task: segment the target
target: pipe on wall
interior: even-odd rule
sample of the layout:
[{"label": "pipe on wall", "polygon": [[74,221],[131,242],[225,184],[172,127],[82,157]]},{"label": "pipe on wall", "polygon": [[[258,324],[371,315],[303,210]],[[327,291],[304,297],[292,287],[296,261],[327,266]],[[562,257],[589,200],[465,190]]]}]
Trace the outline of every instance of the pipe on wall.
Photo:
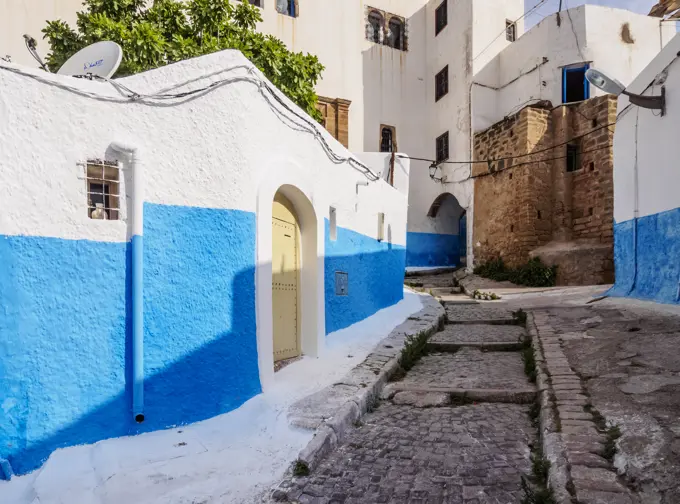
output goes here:
[{"label": "pipe on wall", "polygon": [[115,142],[111,143],[111,149],[125,156],[133,177],[132,198],[133,202],[131,247],[132,265],[131,269],[132,281],[132,358],[133,374],[132,401],[133,417],[136,422],[140,423],[144,421],[144,366],[143,343],[144,334],[143,311],[143,212],[144,194],[142,165],[138,148],[129,144]]}]

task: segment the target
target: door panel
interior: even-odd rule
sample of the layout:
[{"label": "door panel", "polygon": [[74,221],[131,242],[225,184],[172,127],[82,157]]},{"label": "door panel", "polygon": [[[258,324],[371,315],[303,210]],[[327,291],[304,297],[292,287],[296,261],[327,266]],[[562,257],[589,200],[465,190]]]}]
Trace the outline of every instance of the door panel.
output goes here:
[{"label": "door panel", "polygon": [[274,362],[300,356],[298,313],[299,252],[298,235],[298,226],[292,208],[287,201],[283,201],[278,198],[274,201],[272,225],[273,252],[272,257],[272,275]]}]

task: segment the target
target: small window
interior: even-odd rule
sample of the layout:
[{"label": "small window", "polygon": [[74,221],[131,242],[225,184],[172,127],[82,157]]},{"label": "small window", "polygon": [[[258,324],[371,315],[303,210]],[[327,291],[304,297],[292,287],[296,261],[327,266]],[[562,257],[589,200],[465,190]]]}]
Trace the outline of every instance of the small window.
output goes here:
[{"label": "small window", "polygon": [[395,128],[388,126],[381,126],[381,135],[380,152],[395,152],[395,147],[394,136]]},{"label": "small window", "polygon": [[88,217],[92,219],[101,220],[119,220],[120,198],[120,182],[119,167],[117,163],[97,160],[87,161],[86,169],[87,197],[87,203]]},{"label": "small window", "polygon": [[449,157],[449,133],[448,131],[436,139],[436,162],[438,163],[447,160]]},{"label": "small window", "polygon": [[249,0],[249,3],[255,6],[262,8],[263,6],[262,4],[263,0]]},{"label": "small window", "polygon": [[568,103],[586,100],[590,98],[589,93],[590,87],[588,82],[585,77],[585,74],[590,65],[586,65],[579,67],[568,67],[563,69],[563,103]]},{"label": "small window", "polygon": [[436,19],[435,36],[437,35],[447,26],[448,22],[447,4],[448,0],[444,0],[441,4],[436,10],[436,15],[435,13]]},{"label": "small window", "polygon": [[384,230],[385,214],[383,213],[378,213],[378,241],[383,241],[384,239]]},{"label": "small window", "polygon": [[399,50],[405,50],[404,29],[404,22],[396,17],[392,17],[388,24],[388,30],[386,40],[386,45]]},{"label": "small window", "polygon": [[329,234],[329,238],[332,242],[337,240],[337,223],[336,210],[334,207],[330,207],[329,216],[330,229]]},{"label": "small window", "polygon": [[516,24],[510,20],[506,20],[506,40],[510,42],[514,42],[516,39]]},{"label": "small window", "polygon": [[276,0],[276,9],[279,13],[293,17],[297,17],[299,13],[298,12],[298,0]]},{"label": "small window", "polygon": [[444,96],[448,94],[449,88],[448,69],[448,65],[436,75],[435,82],[435,96],[437,102]]},{"label": "small window", "polygon": [[381,13],[377,11],[371,10],[368,16],[367,35],[367,39],[373,42],[378,44],[382,42],[383,33],[384,29],[384,19]]},{"label": "small window", "polygon": [[580,163],[580,150],[579,145],[575,144],[568,144],[567,149],[566,168],[567,172],[573,172],[577,171],[581,168]]}]

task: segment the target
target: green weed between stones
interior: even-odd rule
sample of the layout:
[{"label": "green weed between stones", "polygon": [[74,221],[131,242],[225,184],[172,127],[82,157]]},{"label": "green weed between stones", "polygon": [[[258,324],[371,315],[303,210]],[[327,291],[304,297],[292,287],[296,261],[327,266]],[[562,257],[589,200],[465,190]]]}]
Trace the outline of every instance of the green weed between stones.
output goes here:
[{"label": "green weed between stones", "polygon": [[399,367],[405,372],[409,371],[423,355],[427,353],[428,331],[423,331],[414,336],[407,336],[404,347],[399,358]]},{"label": "green weed between stones", "polygon": [[309,465],[305,462],[301,460],[296,460],[293,466],[293,475],[296,477],[304,477],[309,475],[310,473]]},{"label": "green weed between stones", "polygon": [[584,406],[584,411],[591,414],[598,430],[604,434],[606,439],[605,440],[602,457],[612,462],[617,452],[616,442],[622,435],[619,427],[615,425],[608,426],[605,417],[596,409],[591,405]]},{"label": "green weed between stones", "polygon": [[544,458],[539,444],[533,447],[531,456],[532,468],[532,474],[529,478],[522,476],[521,486],[524,495],[520,502],[522,504],[556,504],[552,491],[547,486],[548,475],[551,465],[549,461]]},{"label": "green weed between stones", "polygon": [[506,266],[502,258],[497,258],[474,268],[474,274],[497,281],[509,281],[515,284],[533,287],[550,287],[556,285],[557,266],[547,266],[538,258],[532,258],[527,263],[516,268],[510,268]]},{"label": "green weed between stones", "polygon": [[518,325],[520,325],[525,326],[527,319],[527,313],[521,308],[516,311],[512,311],[512,315]]},{"label": "green weed between stones", "polygon": [[526,339],[523,341],[522,354],[521,352],[522,359],[524,366],[524,371],[527,376],[532,383],[536,383],[537,378],[537,374],[536,363],[532,345],[530,339]]}]

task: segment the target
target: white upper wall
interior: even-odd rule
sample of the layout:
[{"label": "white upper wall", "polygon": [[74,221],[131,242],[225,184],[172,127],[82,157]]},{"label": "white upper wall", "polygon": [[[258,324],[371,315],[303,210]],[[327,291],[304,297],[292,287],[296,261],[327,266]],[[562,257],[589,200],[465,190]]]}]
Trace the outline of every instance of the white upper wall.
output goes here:
[{"label": "white upper wall", "polygon": [[[555,106],[562,104],[562,70],[564,66],[582,63],[587,63],[604,71],[628,85],[676,33],[673,23],[660,23],[658,19],[619,9],[590,5],[585,5],[560,13],[561,26],[557,27],[557,14],[548,16],[500,53],[475,75],[475,82],[473,104],[475,121],[474,130],[479,132],[518,110],[529,102],[537,100],[548,100]],[[626,24],[633,41],[624,41],[623,31]],[[603,93],[591,86],[590,96],[597,96]]]},{"label": "white upper wall", "polygon": [[[118,80],[137,93],[151,94],[177,85],[177,92],[201,88],[224,78],[232,81],[191,98],[162,102],[126,102],[110,84],[56,75],[0,62],[0,190],[0,235],[27,235],[120,242],[129,239],[130,230],[126,221],[100,221],[88,219],[86,187],[81,164],[86,160],[112,157],[111,145],[114,141],[138,146],[144,168],[145,202],[255,212],[264,186],[294,184],[308,196],[322,224],[332,206],[337,209],[337,225],[376,238],[378,213],[385,213],[385,229],[390,228],[392,243],[405,246],[407,197],[381,180],[357,188],[357,183],[368,180],[348,164],[331,161],[313,134],[299,131],[269,105],[256,86],[261,75],[238,51],[225,51],[178,63]],[[339,156],[346,157],[352,155],[318,125],[318,130]],[[123,195],[129,199],[131,174],[125,173]],[[286,104],[301,112],[294,104],[277,91]],[[241,64],[251,68],[251,72],[245,69],[228,70]]]},{"label": "white upper wall", "polygon": [[680,207],[680,173],[676,148],[680,126],[680,41],[680,35],[676,35],[657,57],[651,62],[629,86],[628,90],[633,93],[655,96],[660,94],[659,77],[667,71],[666,86],[666,112],[663,117],[656,111],[629,105],[629,99],[623,95],[618,98],[618,117],[614,141],[614,222],[623,222],[634,218],[636,207],[640,218]]}]

